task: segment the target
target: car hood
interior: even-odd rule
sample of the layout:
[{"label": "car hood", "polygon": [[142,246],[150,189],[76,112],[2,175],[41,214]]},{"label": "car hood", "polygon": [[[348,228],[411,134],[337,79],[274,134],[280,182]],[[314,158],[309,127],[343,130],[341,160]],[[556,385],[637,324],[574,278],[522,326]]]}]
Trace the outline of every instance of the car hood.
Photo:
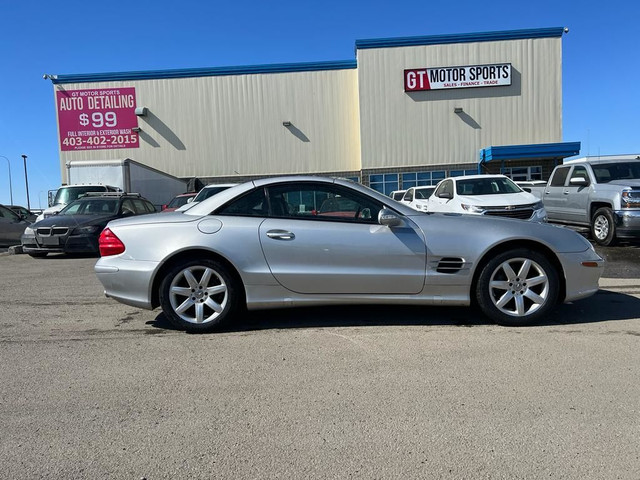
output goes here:
[{"label": "car hood", "polygon": [[32,225],[33,230],[34,229],[45,227],[51,227],[55,226],[60,227],[71,227],[95,225],[105,225],[116,216],[111,215],[56,215],[54,216],[48,217]]},{"label": "car hood", "polygon": [[538,202],[539,198],[528,192],[520,192],[516,193],[483,195],[477,196],[469,196],[461,195],[457,197],[461,203],[479,206],[494,206],[517,205],[526,205]]},{"label": "car hood", "polygon": [[640,187],[640,179],[628,179],[624,180],[615,180],[608,182],[607,183],[607,184],[612,185],[616,185],[632,187]]}]

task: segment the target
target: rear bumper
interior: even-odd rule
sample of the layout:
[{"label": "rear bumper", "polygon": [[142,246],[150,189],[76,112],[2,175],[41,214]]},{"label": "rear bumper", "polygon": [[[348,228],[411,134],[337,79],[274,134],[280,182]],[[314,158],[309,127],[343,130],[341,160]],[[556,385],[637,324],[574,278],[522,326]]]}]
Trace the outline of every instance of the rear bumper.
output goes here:
[{"label": "rear bumper", "polygon": [[103,284],[105,295],[127,305],[145,309],[152,310],[152,283],[154,274],[159,264],[156,262],[128,260],[119,256],[112,256],[108,257],[101,257],[95,265],[94,270],[99,280]]}]

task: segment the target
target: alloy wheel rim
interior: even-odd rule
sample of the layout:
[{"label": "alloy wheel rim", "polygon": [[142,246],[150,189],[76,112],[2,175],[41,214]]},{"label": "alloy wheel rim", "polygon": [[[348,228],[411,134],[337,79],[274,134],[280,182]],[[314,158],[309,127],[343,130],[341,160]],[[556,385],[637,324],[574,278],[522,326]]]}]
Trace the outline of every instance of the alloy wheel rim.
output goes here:
[{"label": "alloy wheel rim", "polygon": [[228,287],[220,275],[214,270],[208,267],[200,266],[192,266],[181,271],[174,278],[169,289],[169,299],[174,312],[184,321],[196,324],[204,324],[212,322],[223,312],[228,301]]},{"label": "alloy wheel rim", "polygon": [[537,311],[547,302],[549,295],[549,279],[543,268],[536,262],[527,258],[514,258],[501,263],[492,273],[489,284],[490,296],[493,303],[500,312],[510,316],[519,317],[524,317]]},{"label": "alloy wheel rim", "polygon": [[594,223],[594,232],[597,238],[601,240],[605,239],[609,232],[609,227],[608,220],[603,215],[599,215],[596,219]]}]

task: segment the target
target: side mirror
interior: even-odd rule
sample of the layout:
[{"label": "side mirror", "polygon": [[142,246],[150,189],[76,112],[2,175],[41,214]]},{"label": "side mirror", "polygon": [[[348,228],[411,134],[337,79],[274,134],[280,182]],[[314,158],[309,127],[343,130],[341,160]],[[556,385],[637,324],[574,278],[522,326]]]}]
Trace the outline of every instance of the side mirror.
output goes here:
[{"label": "side mirror", "polygon": [[190,203],[194,201],[192,200],[196,197],[191,197],[187,199],[187,203]]},{"label": "side mirror", "polygon": [[442,192],[437,196],[440,198],[451,199],[453,198],[453,194],[450,192]]},{"label": "side mirror", "polygon": [[380,225],[391,227],[402,225],[403,222],[400,216],[399,216],[394,212],[386,208],[382,208],[378,215],[378,221]]},{"label": "side mirror", "polygon": [[574,177],[570,179],[570,185],[577,186],[585,186],[589,185],[589,181],[586,178],[582,177]]}]

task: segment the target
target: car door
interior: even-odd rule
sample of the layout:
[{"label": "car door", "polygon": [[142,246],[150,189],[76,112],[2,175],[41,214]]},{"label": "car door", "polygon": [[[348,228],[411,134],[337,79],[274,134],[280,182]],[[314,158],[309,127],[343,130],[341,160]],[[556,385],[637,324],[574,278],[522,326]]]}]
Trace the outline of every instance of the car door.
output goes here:
[{"label": "car door", "polygon": [[20,238],[25,229],[28,224],[28,222],[23,221],[19,216],[9,209],[2,207],[0,210],[0,245],[6,246],[19,245],[20,243]]},{"label": "car door", "polygon": [[[264,255],[273,275],[282,286],[294,292],[305,294],[418,294],[424,286],[426,266],[426,252],[423,233],[407,218],[404,226],[391,228],[378,224],[377,217],[383,205],[370,197],[338,185],[308,182],[268,187],[268,195],[270,207],[268,218],[259,226],[259,236]],[[287,205],[274,207],[284,201]]]},{"label": "car door", "polygon": [[566,197],[566,220],[572,223],[583,224],[589,224],[590,220],[588,217],[589,213],[589,197],[590,185],[593,181],[590,177],[587,168],[582,165],[577,165],[572,168],[562,194]]},{"label": "car door", "polygon": [[543,199],[544,206],[547,212],[549,220],[562,221],[568,221],[567,206],[567,195],[564,194],[565,185],[571,166],[563,166],[555,169],[550,180],[544,190]]}]

